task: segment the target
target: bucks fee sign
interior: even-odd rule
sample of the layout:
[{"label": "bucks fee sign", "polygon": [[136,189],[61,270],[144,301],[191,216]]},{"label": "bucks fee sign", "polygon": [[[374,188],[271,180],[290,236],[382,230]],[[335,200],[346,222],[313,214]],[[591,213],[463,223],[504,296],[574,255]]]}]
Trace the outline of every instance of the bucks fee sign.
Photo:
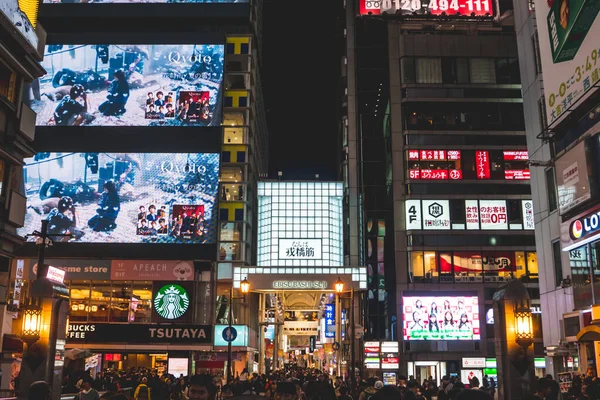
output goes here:
[{"label": "bucks fee sign", "polygon": [[67,335],[67,343],[161,343],[208,344],[212,344],[212,326],[208,325],[168,325],[146,324],[83,324],[71,323],[69,327]]}]

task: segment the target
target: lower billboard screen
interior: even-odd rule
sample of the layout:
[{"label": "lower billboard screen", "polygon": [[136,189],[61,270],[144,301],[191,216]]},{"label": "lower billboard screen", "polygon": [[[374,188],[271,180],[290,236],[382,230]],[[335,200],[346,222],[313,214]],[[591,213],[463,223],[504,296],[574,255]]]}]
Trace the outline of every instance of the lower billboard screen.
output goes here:
[{"label": "lower billboard screen", "polygon": [[403,330],[404,340],[480,340],[479,304],[477,296],[420,296],[418,297],[403,297]]},{"label": "lower billboard screen", "polygon": [[49,72],[31,85],[31,107],[37,114],[37,125],[46,126],[192,126],[207,126],[220,125],[221,85],[223,75],[224,45],[155,44],[141,45],[83,45],[48,45],[42,66]]},{"label": "lower billboard screen", "polygon": [[[38,153],[35,157],[25,160],[24,175],[27,197],[27,210],[24,226],[17,231],[23,236],[40,229],[42,219],[49,220],[48,233],[54,241],[62,241],[96,243],[214,243],[216,238],[216,216],[214,210],[215,202],[218,192],[219,154],[207,153]],[[29,237],[28,241],[35,241],[36,237]]]}]

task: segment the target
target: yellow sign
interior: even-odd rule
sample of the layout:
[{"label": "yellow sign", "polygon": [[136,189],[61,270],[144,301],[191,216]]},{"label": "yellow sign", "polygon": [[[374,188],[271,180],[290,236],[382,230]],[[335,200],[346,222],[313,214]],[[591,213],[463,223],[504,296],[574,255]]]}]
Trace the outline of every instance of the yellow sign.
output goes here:
[{"label": "yellow sign", "polygon": [[25,14],[31,23],[34,28],[36,27],[39,7],[39,0],[18,0],[19,7],[21,11]]}]

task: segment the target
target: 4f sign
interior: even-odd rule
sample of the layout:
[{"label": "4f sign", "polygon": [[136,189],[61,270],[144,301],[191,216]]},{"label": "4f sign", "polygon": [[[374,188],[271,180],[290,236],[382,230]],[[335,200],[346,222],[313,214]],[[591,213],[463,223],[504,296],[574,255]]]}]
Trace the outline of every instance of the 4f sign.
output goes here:
[{"label": "4f sign", "polygon": [[190,301],[186,290],[182,287],[176,284],[169,284],[171,285],[166,285],[160,288],[157,292],[154,299],[154,306],[156,311],[162,318],[172,320],[177,319],[184,315],[187,310],[188,310]]},{"label": "4f sign", "polygon": [[418,229],[418,230],[422,229],[421,200],[406,200],[405,205],[405,216],[406,228],[407,230]]}]

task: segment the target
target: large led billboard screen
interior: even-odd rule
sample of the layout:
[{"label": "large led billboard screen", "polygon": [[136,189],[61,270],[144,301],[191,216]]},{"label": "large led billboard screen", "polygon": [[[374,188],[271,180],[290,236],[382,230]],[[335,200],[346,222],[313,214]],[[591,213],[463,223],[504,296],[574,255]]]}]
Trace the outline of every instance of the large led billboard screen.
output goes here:
[{"label": "large led billboard screen", "polygon": [[535,11],[536,15],[539,41],[539,46],[543,75],[547,123],[552,124],[559,121],[565,116],[568,109],[574,106],[583,96],[597,88],[596,83],[600,80],[599,69],[600,68],[598,39],[600,35],[600,20],[597,16],[600,10],[600,2],[595,0],[535,0]]},{"label": "large led billboard screen", "polygon": [[409,296],[403,298],[403,335],[405,341],[420,340],[481,340],[480,328],[478,296]]},{"label": "large led billboard screen", "polygon": [[32,84],[31,107],[37,114],[37,126],[218,126],[221,122],[221,85],[223,77],[224,45],[194,45],[150,44],[146,45],[51,45],[46,47],[46,53],[42,65],[48,73]]},{"label": "large led billboard screen", "polygon": [[179,3],[188,3],[199,4],[218,3],[222,4],[227,3],[229,4],[234,3],[248,3],[248,0],[44,0],[43,3],[59,4],[82,3],[98,3],[102,4],[111,3],[124,3],[128,4],[147,3],[166,3],[170,4]]},{"label": "large led billboard screen", "polygon": [[[27,210],[24,226],[17,232],[23,236],[39,230],[43,219],[48,220],[48,233],[53,240],[64,242],[105,243],[188,243],[193,244],[214,243],[216,239],[216,217],[215,202],[218,194],[219,154],[201,153],[39,153],[34,157],[25,160],[24,175],[27,197]],[[28,241],[35,241],[36,237],[29,237]]]},{"label": "large led billboard screen", "polygon": [[455,16],[491,16],[493,13],[493,0],[360,0],[359,13],[362,15],[377,15],[385,13],[391,14],[428,15],[442,15],[450,17]]}]

